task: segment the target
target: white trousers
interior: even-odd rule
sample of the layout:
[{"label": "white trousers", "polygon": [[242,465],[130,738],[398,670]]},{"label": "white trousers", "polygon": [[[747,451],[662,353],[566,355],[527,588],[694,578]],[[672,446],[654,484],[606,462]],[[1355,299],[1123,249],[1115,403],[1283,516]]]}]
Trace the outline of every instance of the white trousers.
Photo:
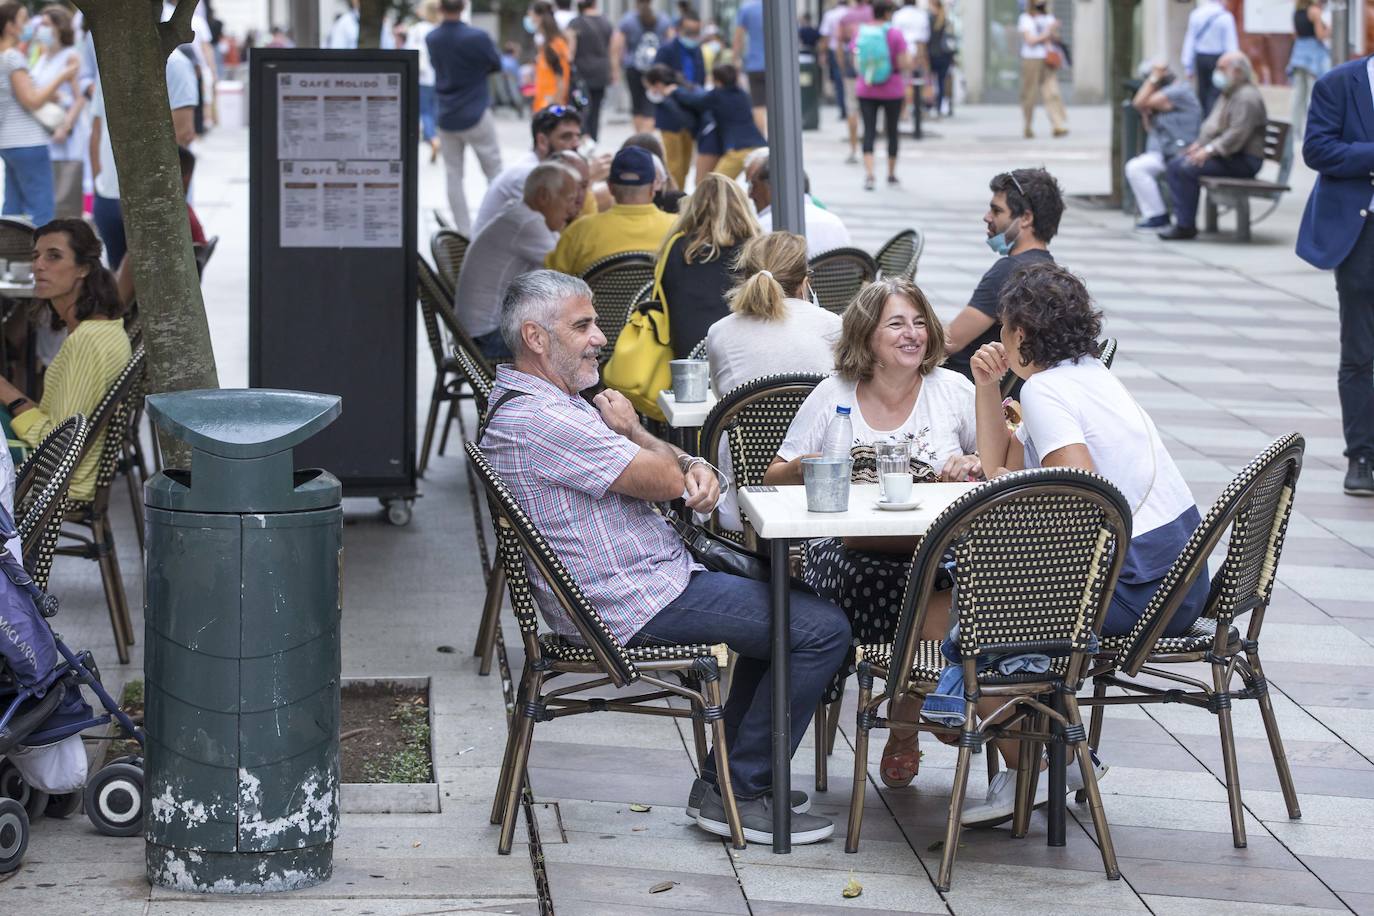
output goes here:
[{"label": "white trousers", "polygon": [[447,193],[455,227],[463,235],[471,238],[471,221],[464,191],[464,171],[467,146],[471,146],[488,181],[501,172],[501,153],[495,122],[489,109],[476,124],[469,128],[458,131],[438,130],[440,149],[446,172]]},{"label": "white trousers", "polygon": [[1166,215],[1167,209],[1157,179],[1166,172],[1166,164],[1163,155],[1156,151],[1148,151],[1127,161],[1124,170],[1142,218],[1147,219]]}]

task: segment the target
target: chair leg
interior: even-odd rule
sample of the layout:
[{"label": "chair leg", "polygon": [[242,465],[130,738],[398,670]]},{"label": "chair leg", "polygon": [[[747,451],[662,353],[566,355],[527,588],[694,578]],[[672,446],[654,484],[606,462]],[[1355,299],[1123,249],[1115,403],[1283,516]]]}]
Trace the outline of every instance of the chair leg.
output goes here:
[{"label": "chair leg", "polygon": [[455,421],[455,411],[457,403],[456,397],[450,396],[438,448],[438,454],[441,458],[445,455],[448,443],[451,428]]},{"label": "chair leg", "polygon": [[[746,846],[731,777],[723,713],[715,717],[712,722],[713,740],[716,757],[717,784],[730,828],[732,849],[744,849]],[[718,667],[714,672],[703,677],[703,687],[708,705],[718,711],[723,709]],[[700,747],[702,765],[704,766],[705,756]]]},{"label": "chair leg", "polygon": [[1205,209],[1205,231],[1209,233],[1214,233],[1218,231],[1218,205],[1211,192],[1208,191]]},{"label": "chair leg", "polygon": [[432,445],[435,428],[437,421],[441,397],[443,392],[442,381],[443,373],[441,369],[435,381],[427,416],[417,471],[417,476],[423,476],[427,466]]},{"label": "chair leg", "polygon": [[999,771],[1000,765],[1000,756],[996,749],[996,745],[990,744],[983,748],[983,752],[986,757],[986,762],[989,784]]},{"label": "chair leg", "polygon": [[[1091,814],[1107,878],[1114,881],[1120,878],[1120,872],[1103,805],[1089,746],[1086,741],[1080,740],[1073,744],[1087,795]],[[1070,726],[1077,726],[1081,735],[1081,715],[1075,695],[1068,694],[1064,696],[1065,710]]]},{"label": "chair leg", "polygon": [[135,523],[136,532],[140,553],[145,550],[144,535],[143,503],[140,491],[140,481],[135,479],[136,469],[135,464],[131,455],[126,462],[126,470],[125,475],[130,497],[131,510]]},{"label": "chair leg", "polygon": [[506,579],[504,568],[498,564],[494,566],[490,573],[487,593],[474,654],[481,657],[479,675],[486,676],[490,673],[494,652],[495,641],[506,587]]},{"label": "chair leg", "polygon": [[[1099,703],[1092,706],[1090,710],[1090,723],[1088,731],[1088,744],[1090,751],[1096,752],[1100,750],[1101,735],[1105,716],[1106,705]],[[1093,697],[1099,700],[1106,695],[1106,683],[1095,679],[1093,685]],[[1086,789],[1075,792],[1075,803],[1082,804],[1087,798]]]},{"label": "chair leg", "polygon": [[1247,654],[1252,674],[1252,681],[1260,687],[1258,698],[1261,714],[1271,752],[1289,816],[1293,819],[1301,819],[1301,809],[1283,743],[1258,654],[1254,651]]},{"label": "chair leg", "polygon": [[516,743],[508,777],[497,854],[506,855],[510,853],[513,842],[513,836],[518,816],[519,798],[526,781],[526,768],[532,736],[534,721],[521,710],[517,710],[516,719],[513,725],[513,736]]},{"label": "chair leg", "polygon": [[495,824],[501,823],[506,797],[510,787],[512,762],[514,757],[517,737],[516,723],[519,715],[518,711],[523,705],[525,694],[525,686],[531,674],[527,664],[522,674],[521,687],[517,690],[515,707],[516,711],[507,723],[508,735],[501,765],[498,775],[498,782],[489,819],[490,823]]},{"label": "chair leg", "polygon": [[1224,697],[1226,701],[1216,711],[1222,748],[1224,772],[1232,824],[1233,844],[1236,848],[1246,848],[1247,842],[1243,806],[1234,739],[1234,733],[1230,707],[1229,682],[1225,664],[1212,663],[1214,694],[1218,699]]},{"label": "chair leg", "polygon": [[[962,808],[965,797],[971,761],[971,747],[960,746],[950,802],[950,806],[942,857],[937,880],[937,889],[943,892],[949,891],[951,884],[952,870],[960,836]],[[966,711],[970,722],[975,714],[970,702]]]},{"label": "chair leg", "polygon": [[828,710],[827,705],[823,699],[818,703],[813,719],[813,736],[815,763],[815,788],[817,792],[828,792],[828,773],[826,747],[826,735],[828,719]]},{"label": "chair leg", "polygon": [[872,693],[873,677],[861,662],[858,675],[859,688],[854,745],[855,757],[850,809],[845,847],[846,853],[857,853],[864,806],[868,758],[869,728],[866,721]]},{"label": "chair leg", "polygon": [[829,755],[833,754],[837,736],[842,704],[847,680],[840,683],[840,693],[836,700],[829,707],[827,717],[826,754]]},{"label": "chair leg", "polygon": [[1237,240],[1247,242],[1251,240],[1251,223],[1250,200],[1247,194],[1242,193],[1236,202],[1235,208],[1237,225]]},{"label": "chair leg", "polygon": [[112,540],[108,539],[108,530],[105,526],[103,518],[96,518],[92,525],[92,540],[100,571],[118,657],[121,664],[129,664],[130,659],[128,649],[130,644],[129,631],[125,623],[125,614],[121,612],[120,597],[115,587],[119,575]]},{"label": "chair leg", "polygon": [[[1034,792],[1033,784],[1038,767],[1038,758],[1034,755],[1035,742],[1027,739],[1019,741],[1019,759],[1017,769],[1016,802],[1011,831],[1013,838],[1022,839],[1028,834]],[[995,746],[989,745],[986,750],[990,757],[997,755]]]}]

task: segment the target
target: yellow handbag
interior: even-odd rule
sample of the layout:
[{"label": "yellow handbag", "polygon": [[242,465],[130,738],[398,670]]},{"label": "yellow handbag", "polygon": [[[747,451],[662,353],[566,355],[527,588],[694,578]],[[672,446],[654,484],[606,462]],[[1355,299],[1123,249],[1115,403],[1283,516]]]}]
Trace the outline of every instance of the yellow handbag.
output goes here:
[{"label": "yellow handbag", "polygon": [[622,393],[642,415],[660,421],[666,420],[657,403],[658,393],[672,385],[669,362],[674,358],[666,300],[661,283],[668,253],[682,232],[669,239],[656,266],[652,298],[636,307],[618,338],[611,357],[603,369],[602,378],[605,385]]}]

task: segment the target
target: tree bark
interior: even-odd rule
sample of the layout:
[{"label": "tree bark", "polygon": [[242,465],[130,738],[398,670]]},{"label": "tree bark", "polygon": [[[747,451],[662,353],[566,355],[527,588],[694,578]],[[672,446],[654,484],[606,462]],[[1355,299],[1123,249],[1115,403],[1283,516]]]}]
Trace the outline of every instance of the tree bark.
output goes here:
[{"label": "tree bark", "polygon": [[1131,68],[1134,43],[1134,10],[1139,0],[1110,0],[1108,8],[1109,28],[1108,83],[1108,97],[1111,110],[1111,205],[1119,207],[1123,201],[1124,167],[1126,156],[1122,140],[1123,117],[1136,115],[1123,107],[1127,97],[1126,82],[1132,77]]},{"label": "tree bark", "polygon": [[[177,14],[168,23],[159,23],[161,4],[156,0],[77,0],[94,40],[106,110],[101,129],[108,130],[119,178],[121,204],[147,352],[150,392],[218,387],[216,365],[192,245],[165,76],[167,56],[183,39],[190,41],[189,16],[196,0],[178,0]],[[163,455],[181,454],[174,441],[162,437]]]},{"label": "tree bark", "polygon": [[360,0],[359,11],[359,31],[358,48],[376,49],[380,47],[381,32],[384,26],[384,19],[388,6],[388,0]]}]

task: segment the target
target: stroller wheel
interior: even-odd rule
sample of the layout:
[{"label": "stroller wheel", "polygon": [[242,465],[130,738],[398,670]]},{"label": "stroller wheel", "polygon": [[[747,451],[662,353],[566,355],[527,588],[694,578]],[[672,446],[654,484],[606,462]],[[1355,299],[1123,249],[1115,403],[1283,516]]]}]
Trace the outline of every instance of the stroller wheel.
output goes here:
[{"label": "stroller wheel", "polygon": [[15,800],[24,808],[30,821],[35,820],[41,815],[47,805],[48,797],[47,793],[35,789],[26,782],[17,767],[9,760],[0,761],[0,797]]},{"label": "stroller wheel", "polygon": [[23,806],[13,799],[0,798],[0,875],[16,870],[21,863],[29,841],[29,821]]},{"label": "stroller wheel", "polygon": [[99,832],[108,836],[135,836],[141,832],[143,817],[143,771],[130,763],[113,763],[105,766],[86,784],[84,796],[86,815]]},{"label": "stroller wheel", "polygon": [[79,812],[82,804],[83,794],[80,790],[69,793],[51,794],[44,810],[45,817],[59,819],[64,819]]}]

